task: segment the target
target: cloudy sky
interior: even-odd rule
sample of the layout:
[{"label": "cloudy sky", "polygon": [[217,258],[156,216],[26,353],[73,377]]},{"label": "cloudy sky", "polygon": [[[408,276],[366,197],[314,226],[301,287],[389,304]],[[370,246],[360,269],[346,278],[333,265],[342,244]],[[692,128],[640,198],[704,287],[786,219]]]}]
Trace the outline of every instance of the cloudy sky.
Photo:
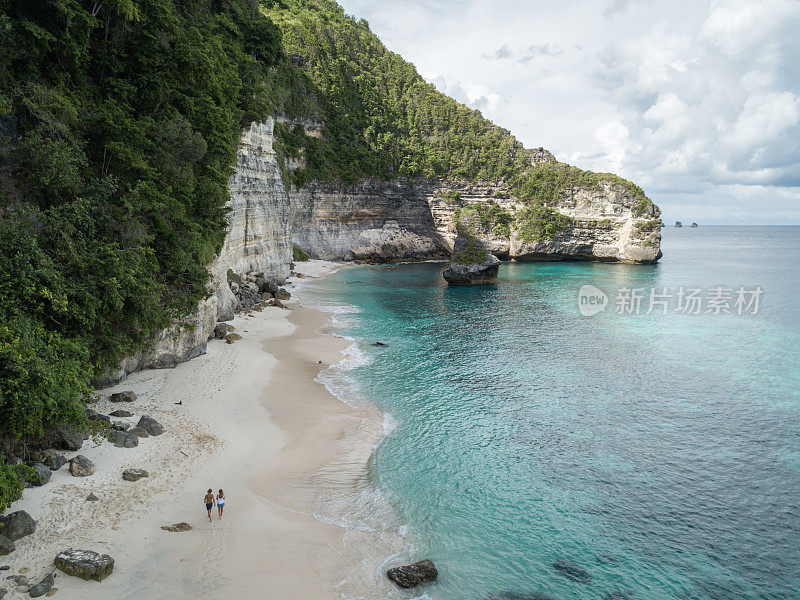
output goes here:
[{"label": "cloudy sky", "polygon": [[347,12],[366,20],[387,46],[415,64],[420,73],[440,89],[512,131],[528,147],[545,146],[563,160],[594,171],[612,171],[636,181],[662,209],[665,221],[696,221],[707,224],[800,224],[800,0],[573,0],[566,2],[535,0],[339,0]]}]

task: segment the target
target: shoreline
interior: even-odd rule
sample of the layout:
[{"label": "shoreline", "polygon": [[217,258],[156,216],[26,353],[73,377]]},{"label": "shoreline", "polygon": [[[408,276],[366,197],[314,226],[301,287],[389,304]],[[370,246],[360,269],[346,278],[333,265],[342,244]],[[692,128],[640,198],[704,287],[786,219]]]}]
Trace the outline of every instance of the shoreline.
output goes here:
[{"label": "shoreline", "polygon": [[[141,371],[100,392],[104,399],[91,406],[102,414],[123,407],[136,415],[124,420],[134,424],[142,414],[149,414],[164,424],[164,435],[142,439],[137,448],[123,449],[89,439],[78,452],[64,452],[68,459],[81,453],[94,461],[98,472],[86,478],[73,478],[63,466],[46,486],[26,490],[23,499],[12,504],[6,511],[25,510],[37,521],[37,532],[17,542],[17,551],[0,559],[0,565],[10,565],[0,581],[11,599],[29,596],[14,590],[4,578],[23,570],[33,584],[54,570],[52,559],[62,550],[75,547],[110,554],[116,561],[114,573],[100,584],[56,573],[57,597],[91,599],[157,597],[194,599],[210,593],[216,598],[271,597],[294,598],[338,598],[367,593],[390,594],[389,582],[381,576],[381,567],[405,542],[390,529],[359,527],[358,519],[347,521],[353,502],[372,491],[367,467],[374,448],[383,437],[383,414],[376,407],[352,407],[329,392],[319,378],[321,372],[345,359],[344,351],[353,343],[331,333],[331,314],[305,306],[300,279],[294,279],[287,311],[276,307],[237,315],[233,323],[242,339],[232,344],[210,339],[207,353],[171,369]],[[201,499],[207,488],[224,489],[228,501],[223,519],[209,523]],[[342,263],[313,262],[298,263],[296,271],[316,279],[343,267]],[[132,389],[139,397],[133,404],[110,404],[106,395]],[[123,469],[146,468],[151,475],[134,483],[121,480]],[[194,530],[175,534],[160,527],[182,521],[190,523]],[[95,502],[85,501],[90,491],[100,498]]]}]

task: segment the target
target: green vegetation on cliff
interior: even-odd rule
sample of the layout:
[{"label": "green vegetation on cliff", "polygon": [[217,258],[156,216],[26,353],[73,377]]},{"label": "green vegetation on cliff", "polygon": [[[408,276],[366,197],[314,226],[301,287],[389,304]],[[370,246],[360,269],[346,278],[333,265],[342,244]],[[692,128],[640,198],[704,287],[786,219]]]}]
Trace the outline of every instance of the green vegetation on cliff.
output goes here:
[{"label": "green vegetation on cliff", "polygon": [[[151,334],[191,311],[206,294],[207,264],[224,239],[228,179],[242,125],[270,114],[263,80],[280,53],[280,32],[250,0],[109,0],[105,2],[8,0],[0,6],[0,334],[0,442],[40,436],[49,425],[64,420],[79,422],[84,418],[81,398],[90,392],[89,380],[107,367],[116,367],[120,358],[141,348]],[[16,469],[0,465],[0,507],[16,488]]]},{"label": "green vegetation on cliff", "polygon": [[305,157],[308,165],[293,174],[295,184],[301,185],[313,179],[349,182],[365,177],[388,179],[399,177],[436,177],[507,182],[516,197],[529,205],[550,205],[580,188],[598,191],[605,181],[621,188],[643,207],[650,204],[640,187],[615,175],[594,173],[561,163],[540,162],[533,166],[529,152],[507,131],[486,120],[480,112],[464,106],[441,93],[419,75],[413,65],[386,49],[365,21],[348,17],[333,0],[280,0],[267,14],[281,29],[286,55],[270,74],[269,89],[277,111],[297,122],[322,124],[322,131],[307,135],[302,125],[279,124],[275,131],[284,157]]},{"label": "green vegetation on cliff", "polygon": [[[631,194],[641,215],[649,214],[651,205],[639,188],[612,175],[594,174],[556,163],[531,164],[531,154],[505,130],[444,95],[422,79],[412,65],[384,47],[365,22],[352,19],[332,0],[53,0],[49,2],[6,0],[0,7],[0,403],[0,447],[40,437],[53,423],[84,420],[82,398],[91,392],[90,379],[117,365],[120,358],[142,349],[154,333],[189,313],[207,293],[207,265],[224,240],[228,180],[241,127],[272,114],[288,117],[276,125],[276,150],[282,158],[304,159],[306,167],[287,174],[298,186],[313,180],[352,182],[361,178],[436,177],[507,182],[513,195],[530,205],[522,222],[497,204],[463,207],[475,213],[480,232],[508,236],[512,226],[528,227],[532,236],[551,236],[566,225],[542,207],[577,189],[612,182]],[[0,462],[0,507],[17,491],[22,471]],[[462,199],[455,191],[445,200],[458,206]]]}]

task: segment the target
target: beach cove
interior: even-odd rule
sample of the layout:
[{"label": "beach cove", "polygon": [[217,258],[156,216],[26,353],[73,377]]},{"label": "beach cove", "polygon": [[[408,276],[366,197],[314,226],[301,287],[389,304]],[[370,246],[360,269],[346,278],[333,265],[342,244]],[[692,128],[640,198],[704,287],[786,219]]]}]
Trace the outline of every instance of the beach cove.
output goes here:
[{"label": "beach cove", "polygon": [[[100,400],[91,407],[105,413],[120,407],[105,400],[110,393],[132,389],[139,397],[129,408],[136,415],[149,414],[164,424],[164,435],[143,439],[137,448],[125,449],[88,439],[81,450],[65,455],[83,454],[96,464],[97,473],[85,478],[71,477],[66,467],[55,472],[48,486],[30,489],[8,511],[25,510],[37,521],[37,532],[17,542],[17,551],[0,562],[11,567],[4,575],[21,573],[34,582],[53,570],[52,557],[66,548],[89,549],[115,557],[115,572],[101,583],[56,574],[58,597],[95,599],[116,598],[239,598],[243,597],[336,598],[341,592],[376,591],[389,584],[378,576],[383,561],[400,547],[403,541],[388,533],[352,528],[314,514],[320,502],[338,493],[343,499],[368,489],[367,466],[373,448],[382,437],[382,414],[374,409],[354,408],[335,399],[317,379],[320,372],[339,362],[350,341],[327,334],[331,315],[303,306],[303,293],[294,289],[286,310],[275,307],[237,316],[233,324],[242,339],[233,344],[210,339],[207,354],[170,369],[135,372],[117,386],[99,391]],[[228,502],[222,522],[213,509],[213,522],[209,524],[201,499],[208,487],[224,489]],[[321,277],[343,265],[314,261],[297,265],[297,270],[310,278]],[[120,476],[126,468],[145,468],[150,476],[132,483]],[[161,530],[161,526],[187,521],[194,529],[176,533]],[[28,597],[12,590],[7,598]],[[339,506],[344,517],[346,499]],[[91,492],[98,501],[85,500]]]}]

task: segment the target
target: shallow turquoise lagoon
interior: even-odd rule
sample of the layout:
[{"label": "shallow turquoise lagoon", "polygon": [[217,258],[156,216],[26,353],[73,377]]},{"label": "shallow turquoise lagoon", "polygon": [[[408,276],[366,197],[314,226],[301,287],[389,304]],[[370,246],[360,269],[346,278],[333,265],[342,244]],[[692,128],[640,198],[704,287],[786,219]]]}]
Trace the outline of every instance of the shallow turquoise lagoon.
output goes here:
[{"label": "shallow turquoise lagoon", "polygon": [[[342,387],[385,410],[394,427],[375,452],[371,467],[375,485],[395,507],[409,539],[408,558],[431,557],[441,570],[438,582],[415,593],[442,600],[524,596],[566,599],[798,599],[800,593],[800,227],[665,229],[662,262],[651,266],[578,263],[503,263],[498,285],[477,288],[447,288],[441,277],[442,263],[344,269],[323,282],[327,300],[353,308],[341,330],[354,338],[367,361],[343,374]],[[715,288],[733,289],[730,314],[680,314],[672,297],[668,314],[646,312],[651,287],[677,295],[680,288],[701,290],[704,298]],[[578,290],[588,283],[609,294],[609,307],[595,316],[582,316],[578,309]],[[618,290],[642,289],[641,315],[615,313]],[[735,291],[762,288],[757,314],[735,314]],[[586,570],[589,581],[573,581],[552,567],[561,558]]]}]

